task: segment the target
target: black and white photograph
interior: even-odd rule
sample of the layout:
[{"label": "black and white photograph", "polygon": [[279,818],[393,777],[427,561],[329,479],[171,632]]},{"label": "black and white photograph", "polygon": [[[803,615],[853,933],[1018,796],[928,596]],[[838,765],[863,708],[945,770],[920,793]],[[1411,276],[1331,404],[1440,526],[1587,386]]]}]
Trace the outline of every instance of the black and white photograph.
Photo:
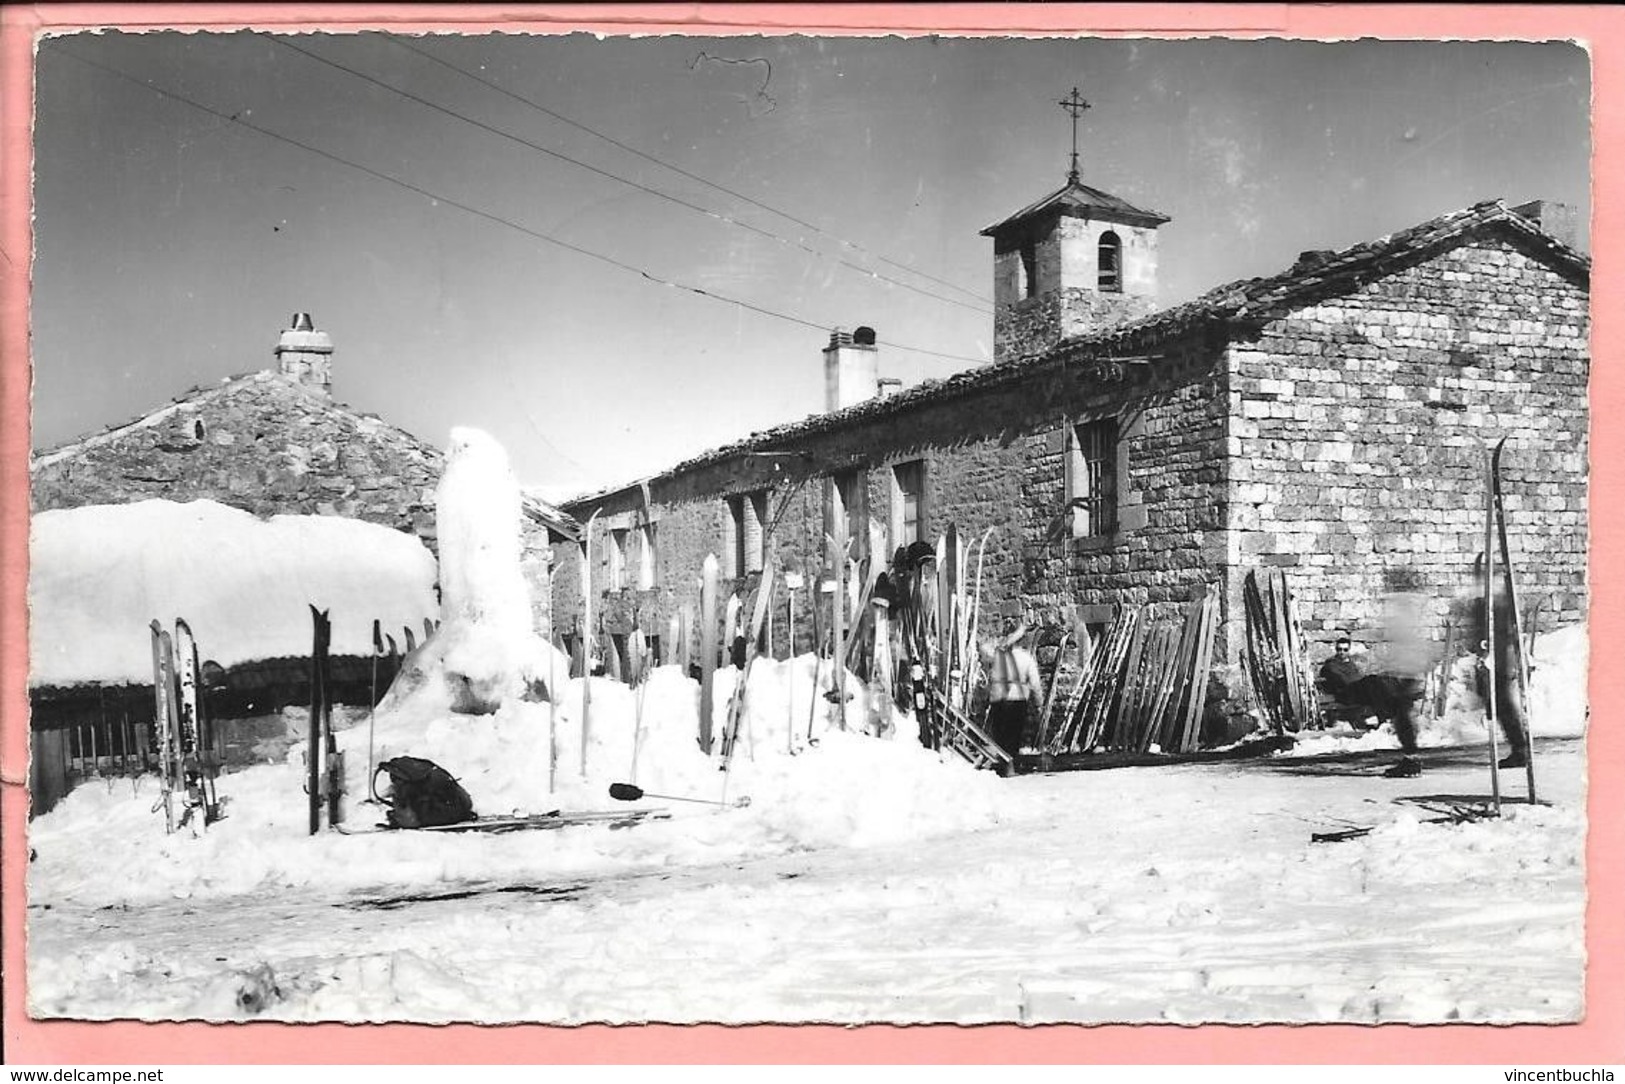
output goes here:
[{"label": "black and white photograph", "polygon": [[341,32],[111,30],[43,35],[34,53],[26,1005],[33,1019],[451,1023],[1558,1024],[1585,1018],[1592,74],[1582,42],[420,32],[380,27]]}]

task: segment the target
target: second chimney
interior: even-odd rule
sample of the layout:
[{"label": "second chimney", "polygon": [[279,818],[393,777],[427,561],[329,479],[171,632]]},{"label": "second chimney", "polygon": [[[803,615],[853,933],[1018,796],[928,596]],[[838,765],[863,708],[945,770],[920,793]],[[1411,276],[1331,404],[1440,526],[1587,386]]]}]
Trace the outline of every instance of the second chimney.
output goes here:
[{"label": "second chimney", "polygon": [[838,328],[833,331],[824,353],[826,394],[825,399],[825,412],[832,412],[875,398],[879,392],[878,354],[874,329],[867,327],[859,327],[850,333]]},{"label": "second chimney", "polygon": [[330,394],[333,343],[328,333],[315,329],[310,313],[297,313],[292,317],[291,326],[282,332],[274,352],[278,360],[279,370],[284,377],[324,394]]},{"label": "second chimney", "polygon": [[1512,208],[1513,212],[1533,221],[1542,231],[1555,238],[1571,248],[1581,249],[1588,223],[1582,222],[1575,206],[1551,200],[1535,200]]}]

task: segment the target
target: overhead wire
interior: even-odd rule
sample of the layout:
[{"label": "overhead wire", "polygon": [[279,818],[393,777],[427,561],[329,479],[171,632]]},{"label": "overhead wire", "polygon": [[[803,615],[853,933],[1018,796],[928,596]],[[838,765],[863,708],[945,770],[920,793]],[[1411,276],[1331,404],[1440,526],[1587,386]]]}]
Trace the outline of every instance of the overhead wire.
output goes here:
[{"label": "overhead wire", "polygon": [[[206,114],[231,123],[415,194],[584,257],[638,276],[658,285],[729,304],[754,313],[823,332],[828,330],[828,325],[714,291],[660,276],[641,267],[529,227],[500,215],[435,192],[414,183],[354,161],[247,120],[242,113],[227,113],[109,65],[84,57],[53,42],[50,47],[61,55],[140,87],[163,98],[181,103]],[[950,360],[981,364],[986,360],[888,340],[886,345],[892,349]]]},{"label": "overhead wire", "polygon": [[[362,71],[296,44],[285,37],[261,32],[259,36],[303,56],[447,116],[550,157],[570,164],[599,176],[780,244],[800,249],[814,256],[827,258],[826,254],[803,243],[731,216],[586,162],[472,117]],[[984,314],[990,314],[993,310],[984,304],[975,304],[943,295],[891,277],[841,258],[835,258],[837,264],[876,280],[885,282],[926,297]]]},{"label": "overhead wire", "polygon": [[957,291],[979,302],[990,311],[991,301],[977,291],[875,252],[794,214],[726,186],[624,142],[443,58],[390,31],[371,31],[370,33],[502,95],[603,141],[623,151],[776,216],[833,241],[842,247],[908,273]]}]

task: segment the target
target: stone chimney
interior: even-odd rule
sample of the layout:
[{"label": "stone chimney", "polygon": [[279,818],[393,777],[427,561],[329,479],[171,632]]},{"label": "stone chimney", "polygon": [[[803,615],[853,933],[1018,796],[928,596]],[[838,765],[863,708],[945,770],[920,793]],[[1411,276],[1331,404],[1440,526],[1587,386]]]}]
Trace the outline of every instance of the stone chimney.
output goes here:
[{"label": "stone chimney", "polygon": [[875,398],[879,392],[878,354],[875,331],[868,327],[859,327],[850,333],[838,328],[832,331],[829,344],[824,351],[826,385],[825,412],[834,412],[849,406]]},{"label": "stone chimney", "polygon": [[282,332],[275,350],[281,376],[325,394],[330,394],[333,343],[327,332],[316,330],[310,313],[297,313],[292,317],[291,326]]},{"label": "stone chimney", "polygon": [[1532,221],[1544,232],[1568,246],[1583,251],[1589,224],[1580,219],[1577,208],[1568,204],[1547,200],[1536,200],[1511,208],[1513,212]]}]

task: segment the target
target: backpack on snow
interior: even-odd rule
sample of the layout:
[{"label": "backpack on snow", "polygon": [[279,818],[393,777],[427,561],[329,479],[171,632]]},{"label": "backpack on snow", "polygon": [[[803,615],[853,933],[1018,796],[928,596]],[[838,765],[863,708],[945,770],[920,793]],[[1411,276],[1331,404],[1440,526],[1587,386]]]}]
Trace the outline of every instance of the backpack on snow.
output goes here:
[{"label": "backpack on snow", "polygon": [[387,772],[390,780],[388,824],[396,828],[420,828],[454,824],[475,819],[471,799],[462,786],[443,768],[429,760],[408,756],[400,756],[380,763],[373,774],[373,797],[385,800],[376,794],[376,775]]}]

